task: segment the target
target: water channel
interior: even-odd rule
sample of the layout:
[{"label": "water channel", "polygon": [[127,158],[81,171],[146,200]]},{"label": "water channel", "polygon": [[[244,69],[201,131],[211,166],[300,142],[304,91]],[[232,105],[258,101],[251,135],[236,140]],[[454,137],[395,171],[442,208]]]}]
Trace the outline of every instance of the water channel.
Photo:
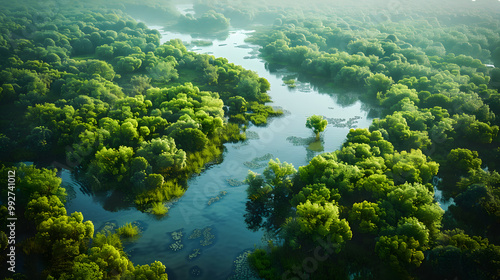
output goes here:
[{"label": "water channel", "polygon": [[[120,226],[128,222],[138,221],[143,230],[139,239],[126,245],[126,250],[134,264],[148,264],[158,260],[166,265],[169,279],[226,279],[232,275],[236,279],[249,279],[241,275],[234,276],[236,260],[241,260],[242,253],[262,244],[263,232],[253,232],[248,230],[244,220],[246,196],[246,185],[241,184],[249,171],[262,172],[269,159],[276,158],[291,163],[297,168],[302,165],[306,165],[312,157],[323,152],[334,151],[341,146],[350,128],[369,126],[372,120],[368,115],[370,108],[359,101],[354,94],[338,94],[301,80],[297,75],[281,70],[269,71],[267,64],[257,56],[258,46],[246,43],[245,39],[251,34],[252,30],[231,29],[226,38],[213,40],[212,46],[192,47],[193,51],[226,58],[231,62],[256,72],[270,82],[271,86],[269,93],[273,101],[270,105],[282,108],[286,113],[282,116],[270,120],[266,127],[249,126],[249,139],[243,142],[225,145],[222,163],[209,166],[200,174],[188,180],[189,187],[184,196],[170,206],[169,213],[162,220],[133,208],[111,212],[103,204],[103,199],[86,193],[68,170],[61,173],[65,187],[74,191],[67,204],[68,214],[78,210],[83,213],[85,220],[92,220],[96,230],[110,223]],[[314,114],[326,116],[330,121],[319,142],[313,141],[314,135],[312,131],[305,127],[306,118]],[[188,44],[193,39],[191,35],[168,32],[159,27],[150,26],[159,30],[162,35],[162,43],[173,38],[179,38]],[[297,87],[290,88],[284,84],[283,79],[297,78]],[[183,10],[193,8],[182,6]]]}]

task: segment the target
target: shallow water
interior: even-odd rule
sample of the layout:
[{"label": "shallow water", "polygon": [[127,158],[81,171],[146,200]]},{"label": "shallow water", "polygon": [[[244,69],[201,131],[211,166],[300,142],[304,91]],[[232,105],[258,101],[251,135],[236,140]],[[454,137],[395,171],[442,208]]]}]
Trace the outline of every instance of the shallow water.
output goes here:
[{"label": "shallow water", "polygon": [[[171,205],[168,215],[159,221],[151,215],[131,209],[112,212],[105,210],[102,203],[103,197],[96,197],[84,193],[68,171],[63,171],[61,175],[66,186],[73,186],[75,196],[67,204],[68,212],[81,211],[86,220],[93,220],[96,231],[110,220],[120,226],[128,222],[141,221],[146,227],[140,238],[132,244],[126,244],[126,250],[134,264],[149,264],[157,259],[166,265],[169,279],[228,279],[234,268],[234,263],[238,256],[248,249],[261,245],[262,232],[253,232],[247,229],[244,219],[246,198],[245,185],[237,184],[244,180],[249,170],[261,173],[269,158],[276,158],[291,163],[297,168],[308,163],[311,158],[320,153],[334,151],[341,146],[350,128],[369,126],[372,120],[368,115],[369,107],[357,100],[355,96],[348,97],[326,92],[308,83],[296,81],[297,88],[290,88],[283,83],[284,78],[289,79],[297,76],[281,70],[271,72],[267,69],[265,62],[256,56],[258,47],[244,42],[252,31],[242,30],[231,30],[227,38],[213,40],[213,45],[204,47],[196,47],[195,51],[225,58],[234,63],[256,72],[270,82],[271,88],[269,94],[274,102],[269,105],[282,107],[286,112],[284,116],[272,119],[266,127],[249,127],[251,137],[247,141],[234,144],[226,144],[222,163],[211,166],[188,182],[189,187],[184,196]],[[335,125],[329,124],[322,134],[320,142],[314,143],[314,133],[305,126],[306,118],[314,114],[322,115],[335,121]],[[191,42],[192,35],[166,32],[157,27],[161,31],[163,43],[172,38],[180,38],[186,42]],[[206,240],[211,245],[202,246],[203,236],[195,239],[188,239],[195,229],[205,230],[209,228]],[[182,231],[181,243],[184,247],[176,252],[169,247],[176,241],[171,237],[174,231]],[[198,249],[201,254],[191,260],[187,257]],[[201,273],[199,277],[192,276],[193,269]],[[226,195],[220,195],[220,191],[227,191]],[[212,204],[208,204],[212,197]],[[211,233],[215,238],[211,239]]]}]

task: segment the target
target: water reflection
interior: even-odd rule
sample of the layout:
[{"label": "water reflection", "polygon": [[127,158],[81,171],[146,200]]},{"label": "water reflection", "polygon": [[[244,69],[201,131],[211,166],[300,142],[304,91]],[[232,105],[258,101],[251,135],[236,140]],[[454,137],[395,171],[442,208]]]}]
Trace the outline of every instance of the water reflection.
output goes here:
[{"label": "water reflection", "polygon": [[[270,95],[273,101],[270,105],[283,107],[288,113],[271,120],[266,127],[250,126],[247,132],[248,140],[242,143],[226,143],[223,159],[200,174],[189,179],[187,192],[176,202],[170,205],[169,212],[165,218],[158,220],[152,215],[129,208],[131,201],[122,193],[106,193],[89,196],[81,186],[74,184],[75,198],[68,207],[68,211],[82,211],[85,218],[93,221],[96,228],[100,228],[107,222],[113,222],[120,226],[127,222],[142,221],[148,225],[138,241],[126,245],[126,249],[135,264],[148,264],[156,260],[162,261],[167,267],[169,279],[225,279],[244,264],[246,251],[260,245],[264,230],[258,230],[262,227],[274,234],[291,210],[285,191],[275,192],[277,197],[251,201],[247,200],[247,186],[243,182],[250,170],[262,173],[270,159],[276,158],[291,163],[297,168],[308,163],[318,153],[335,151],[341,146],[350,127],[368,127],[371,122],[368,112],[371,108],[358,101],[355,94],[338,94],[326,84],[308,82],[302,76],[265,63],[255,56],[259,47],[244,42],[250,32],[243,30],[231,30],[224,39],[213,39],[213,45],[197,47],[199,53],[212,53],[216,57],[225,57],[231,62],[257,72],[259,76],[266,78],[271,84]],[[331,119],[345,119],[337,125],[330,124],[322,134],[321,140],[317,142],[310,129],[305,127],[307,116],[318,114]],[[212,227],[213,245],[202,247],[199,239],[188,239],[196,229],[203,229]],[[161,31],[163,42],[176,38],[190,43],[194,35]],[[180,239],[183,247],[175,252],[169,247],[176,242],[172,237],[173,232],[180,232],[184,235]],[[283,84],[283,76],[296,78],[297,87],[293,90]],[[223,191],[228,193],[208,205],[209,200],[219,195]],[[304,142],[300,146],[289,141],[289,136]],[[250,279],[234,274],[232,279]],[[74,183],[73,177],[65,179]],[[200,254],[195,257],[198,248]]]}]

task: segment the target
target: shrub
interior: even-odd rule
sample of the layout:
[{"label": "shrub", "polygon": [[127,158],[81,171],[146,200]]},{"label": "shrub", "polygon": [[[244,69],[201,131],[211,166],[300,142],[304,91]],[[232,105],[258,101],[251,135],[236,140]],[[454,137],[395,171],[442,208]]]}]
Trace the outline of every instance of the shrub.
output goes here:
[{"label": "shrub", "polygon": [[125,225],[117,229],[116,232],[122,237],[128,238],[132,237],[137,236],[140,232],[139,228],[135,225],[133,225],[130,223],[126,223]]}]

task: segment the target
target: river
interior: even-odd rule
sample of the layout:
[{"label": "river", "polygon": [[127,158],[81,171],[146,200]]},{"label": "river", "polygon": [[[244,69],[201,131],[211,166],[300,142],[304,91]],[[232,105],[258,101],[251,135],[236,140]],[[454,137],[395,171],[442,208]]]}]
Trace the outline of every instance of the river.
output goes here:
[{"label": "river", "polygon": [[[226,38],[214,39],[212,46],[194,47],[192,51],[211,54],[217,57],[224,57],[234,63],[256,72],[270,82],[271,86],[269,93],[273,102],[269,104],[284,109],[285,115],[270,120],[266,127],[249,126],[249,139],[243,142],[225,145],[222,162],[208,167],[200,174],[191,178],[188,182],[189,187],[184,196],[170,206],[168,215],[161,220],[133,208],[111,212],[107,210],[112,208],[103,203],[103,197],[97,197],[84,192],[79,184],[67,170],[61,173],[64,184],[72,195],[66,206],[69,214],[77,210],[83,213],[85,220],[92,220],[96,230],[111,222],[119,226],[123,225],[127,222],[139,221],[144,230],[139,239],[133,242],[126,244],[125,248],[134,264],[148,264],[158,260],[166,265],[170,280],[183,279],[226,279],[231,276],[235,279],[248,279],[246,272],[235,266],[235,261],[240,263],[242,253],[262,244],[263,231],[255,232],[248,230],[244,220],[246,196],[246,185],[241,184],[250,170],[261,173],[270,158],[278,158],[292,164],[297,168],[308,163],[311,158],[320,153],[337,150],[342,144],[350,128],[369,126],[373,119],[368,116],[369,106],[360,102],[354,94],[337,94],[303,81],[296,75],[283,70],[269,71],[266,62],[257,56],[258,47],[244,42],[253,30],[231,29]],[[319,142],[315,142],[313,132],[305,126],[306,118],[314,114],[326,116],[330,121]],[[161,27],[150,26],[159,30],[162,35],[162,43],[173,38],[180,38],[187,43],[194,39],[190,35],[164,31]],[[296,79],[296,88],[290,88],[283,83],[284,79]],[[188,5],[182,9],[192,9]]]}]

